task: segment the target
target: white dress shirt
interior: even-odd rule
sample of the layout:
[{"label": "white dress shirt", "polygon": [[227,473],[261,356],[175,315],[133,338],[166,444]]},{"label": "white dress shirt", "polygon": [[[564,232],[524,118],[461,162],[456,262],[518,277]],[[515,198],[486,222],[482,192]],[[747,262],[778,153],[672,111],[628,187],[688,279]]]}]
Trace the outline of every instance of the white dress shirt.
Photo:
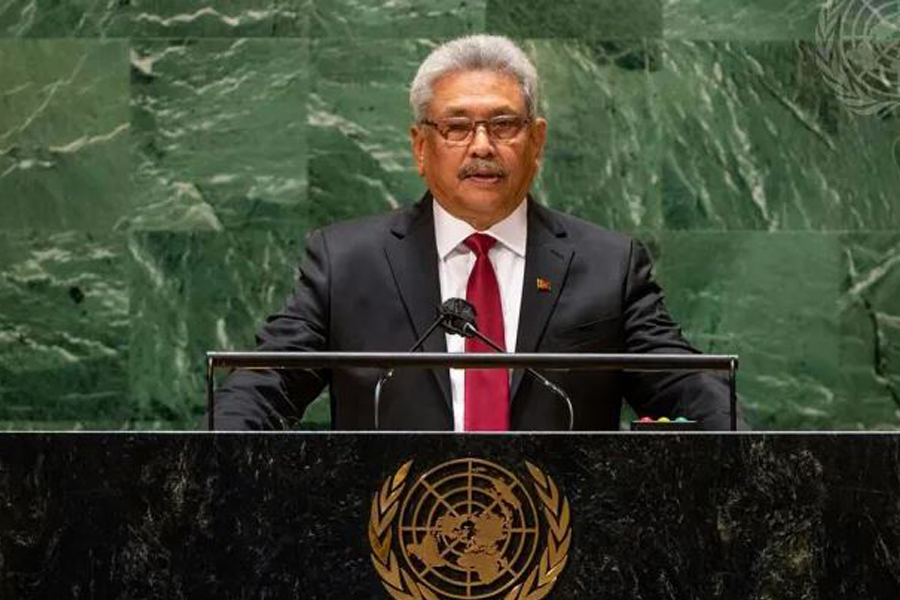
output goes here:
[{"label": "white dress shirt", "polygon": [[[505,347],[508,352],[515,351],[524,276],[527,233],[527,201],[523,200],[511,215],[482,232],[498,240],[488,253],[498,281],[503,312]],[[476,259],[475,254],[462,242],[473,233],[479,233],[472,226],[449,213],[434,199],[433,210],[442,302],[454,297],[466,298],[467,283]],[[464,431],[465,415],[465,371],[460,369],[450,369],[450,377],[454,424],[454,431]],[[447,334],[446,339],[448,352],[465,352],[465,339],[460,336]]]}]

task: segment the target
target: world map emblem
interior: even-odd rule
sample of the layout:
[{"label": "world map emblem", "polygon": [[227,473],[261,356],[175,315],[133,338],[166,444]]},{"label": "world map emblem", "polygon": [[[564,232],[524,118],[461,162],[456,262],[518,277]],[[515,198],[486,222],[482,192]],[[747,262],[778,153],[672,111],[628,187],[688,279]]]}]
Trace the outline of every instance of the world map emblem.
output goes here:
[{"label": "world map emblem", "polygon": [[404,464],[384,482],[373,498],[368,530],[372,561],[387,592],[397,600],[491,599],[516,600],[538,600],[550,592],[567,562],[571,536],[569,504],[551,477],[529,462],[524,463],[527,476],[521,477],[501,465],[479,458],[462,458],[438,464],[410,481],[413,460]]},{"label": "world map emblem", "polygon": [[816,31],[816,45],[815,60],[826,82],[849,109],[863,115],[880,114],[900,106],[900,3],[896,0],[829,0],[822,6]]}]

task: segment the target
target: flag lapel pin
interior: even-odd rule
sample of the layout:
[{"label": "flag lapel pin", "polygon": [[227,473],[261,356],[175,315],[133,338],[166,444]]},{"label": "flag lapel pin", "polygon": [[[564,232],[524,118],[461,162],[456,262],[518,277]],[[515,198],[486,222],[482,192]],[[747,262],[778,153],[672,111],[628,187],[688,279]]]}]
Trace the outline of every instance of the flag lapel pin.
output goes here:
[{"label": "flag lapel pin", "polygon": [[552,288],[549,280],[539,277],[537,279],[537,287],[538,291],[546,292],[550,292]]}]

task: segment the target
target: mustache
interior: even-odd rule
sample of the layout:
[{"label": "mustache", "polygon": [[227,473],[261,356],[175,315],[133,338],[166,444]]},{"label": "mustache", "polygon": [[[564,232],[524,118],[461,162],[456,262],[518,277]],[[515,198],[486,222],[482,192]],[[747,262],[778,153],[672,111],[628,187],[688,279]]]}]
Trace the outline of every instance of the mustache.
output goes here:
[{"label": "mustache", "polygon": [[507,174],[506,170],[500,165],[493,161],[484,159],[475,159],[463,165],[458,172],[458,178],[463,179],[476,175],[485,175],[490,176],[505,177]]}]

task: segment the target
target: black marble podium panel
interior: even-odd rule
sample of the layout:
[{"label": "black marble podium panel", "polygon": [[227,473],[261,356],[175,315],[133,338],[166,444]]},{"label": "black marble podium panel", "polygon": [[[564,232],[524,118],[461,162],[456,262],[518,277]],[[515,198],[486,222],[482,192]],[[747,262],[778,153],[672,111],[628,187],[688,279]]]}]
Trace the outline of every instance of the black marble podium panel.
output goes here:
[{"label": "black marble podium panel", "polygon": [[552,476],[571,503],[573,536],[569,562],[549,598],[738,599],[899,598],[900,594],[900,437],[891,434],[453,435],[296,433],[292,434],[177,434],[0,434],[0,599],[89,598],[144,599],[389,598],[371,562],[367,530],[372,494],[407,459],[422,468],[461,457],[479,457],[513,467],[529,460]]}]

